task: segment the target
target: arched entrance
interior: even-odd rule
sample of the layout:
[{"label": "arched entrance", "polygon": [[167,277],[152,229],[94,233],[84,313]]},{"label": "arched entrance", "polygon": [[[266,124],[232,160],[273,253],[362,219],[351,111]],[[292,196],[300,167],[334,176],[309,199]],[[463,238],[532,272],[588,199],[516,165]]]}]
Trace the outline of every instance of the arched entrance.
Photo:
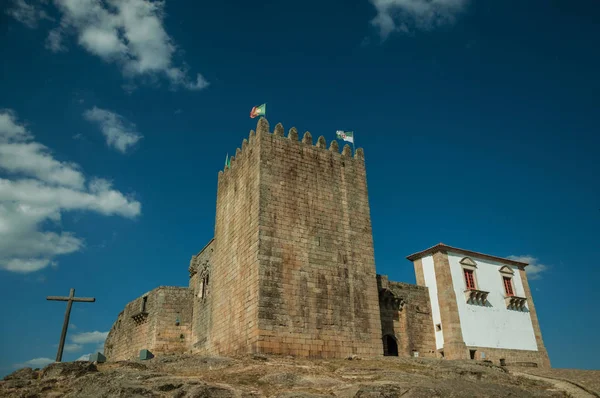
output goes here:
[{"label": "arched entrance", "polygon": [[391,335],[384,335],[386,336],[383,336],[384,356],[398,356],[398,346],[395,337]]}]

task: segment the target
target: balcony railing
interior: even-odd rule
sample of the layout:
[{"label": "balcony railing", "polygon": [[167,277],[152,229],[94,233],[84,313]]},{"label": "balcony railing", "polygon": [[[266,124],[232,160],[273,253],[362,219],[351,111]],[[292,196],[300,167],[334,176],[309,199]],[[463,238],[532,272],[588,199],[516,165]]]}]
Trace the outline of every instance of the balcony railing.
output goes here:
[{"label": "balcony railing", "polygon": [[486,303],[489,292],[475,289],[468,289],[466,290],[465,291],[465,296],[468,304],[485,305]]},{"label": "balcony railing", "polygon": [[508,309],[518,310],[521,311],[525,309],[526,309],[527,298],[523,297],[520,297],[512,295],[513,296],[506,296],[505,298],[505,302]]}]

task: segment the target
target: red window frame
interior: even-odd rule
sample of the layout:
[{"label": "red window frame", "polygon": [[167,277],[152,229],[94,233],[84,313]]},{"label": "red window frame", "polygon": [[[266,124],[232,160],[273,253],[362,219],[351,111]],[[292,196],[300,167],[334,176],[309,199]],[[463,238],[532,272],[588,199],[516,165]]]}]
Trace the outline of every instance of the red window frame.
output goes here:
[{"label": "red window frame", "polygon": [[504,288],[507,296],[514,296],[514,292],[512,284],[512,278],[508,277],[503,277]]},{"label": "red window frame", "polygon": [[474,290],[476,289],[475,281],[474,276],[474,270],[464,269],[464,273],[466,285],[467,289]]}]

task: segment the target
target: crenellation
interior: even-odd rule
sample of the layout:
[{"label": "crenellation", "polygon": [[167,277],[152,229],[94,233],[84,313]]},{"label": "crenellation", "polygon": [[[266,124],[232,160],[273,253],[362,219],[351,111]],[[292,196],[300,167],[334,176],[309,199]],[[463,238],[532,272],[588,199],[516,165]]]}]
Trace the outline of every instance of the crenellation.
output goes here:
[{"label": "crenellation", "polygon": [[270,129],[269,124],[266,118],[262,117],[257,121],[256,134],[257,136],[263,134],[265,135],[270,134]]},{"label": "crenellation", "polygon": [[330,144],[330,148],[329,149],[330,151],[335,153],[339,153],[339,145],[337,141],[336,140],[332,140]]},{"label": "crenellation", "polygon": [[282,124],[280,123],[279,123],[275,126],[274,133],[275,136],[284,137],[284,128]]},{"label": "crenellation", "polygon": [[288,134],[288,138],[292,141],[297,142],[299,138],[297,129],[294,127],[293,127],[289,130]]},{"label": "crenellation", "polygon": [[343,148],[342,153],[343,156],[351,157],[352,156],[352,152],[351,148],[349,144],[345,144]]},{"label": "crenellation", "polygon": [[302,143],[312,145],[312,136],[310,132],[306,131],[302,139]]},{"label": "crenellation", "polygon": [[363,148],[357,148],[355,152],[355,158],[359,159],[364,160],[364,152]]},{"label": "crenellation", "polygon": [[317,142],[316,147],[321,148],[326,148],[326,141],[325,137],[321,135],[318,139]]}]

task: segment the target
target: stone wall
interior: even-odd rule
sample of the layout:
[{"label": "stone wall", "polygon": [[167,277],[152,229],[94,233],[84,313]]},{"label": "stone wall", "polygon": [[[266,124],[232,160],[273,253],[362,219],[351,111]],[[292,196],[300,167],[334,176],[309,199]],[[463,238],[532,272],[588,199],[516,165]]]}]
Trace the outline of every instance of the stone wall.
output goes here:
[{"label": "stone wall", "polygon": [[259,206],[259,143],[253,130],[248,140],[244,140],[242,146],[231,159],[231,167],[219,173],[218,180],[214,251],[210,277],[211,313],[211,324],[207,335],[208,341],[205,348],[209,354],[226,355],[242,354],[254,351],[258,337],[257,332],[258,290],[258,247],[259,235],[258,228]]},{"label": "stone wall", "polygon": [[283,126],[277,125],[273,134],[269,134],[269,126],[265,119],[260,119],[256,134],[260,145],[260,202],[258,256],[260,264],[259,273],[258,322],[259,333],[258,352],[295,355],[306,357],[342,357],[354,354],[369,356],[382,354],[380,321],[369,204],[368,200],[365,165],[361,150],[353,157],[349,145],[340,153],[337,142],[333,141],[329,151],[322,136],[314,146],[309,132],[299,143],[296,129],[291,129],[288,137],[284,137]]},{"label": "stone wall", "polygon": [[191,343],[191,337],[193,309],[193,291],[188,288],[178,287],[162,287],[158,289],[157,300],[157,304],[160,309],[155,318],[155,337],[153,346],[150,350],[154,353],[183,353],[189,351],[188,347]]},{"label": "stone wall", "polygon": [[435,347],[434,326],[432,321],[429,294],[427,287],[414,285],[398,282],[388,281],[387,276],[379,275],[377,277],[380,295],[379,301],[384,352],[389,355],[391,350],[387,345],[386,336],[393,336],[398,347],[398,356],[414,356],[416,352],[421,357],[436,357]]},{"label": "stone wall", "polygon": [[189,335],[192,315],[191,290],[187,288],[171,287],[158,287],[127,304],[125,308],[118,316],[109,333],[105,343],[104,353],[109,360],[124,360],[138,357],[140,349],[148,349],[154,353],[163,352],[172,349],[178,352],[183,350],[181,342],[176,342],[172,339],[181,335],[168,325],[171,318],[174,324],[176,313],[181,316],[178,330],[182,330],[184,335]]},{"label": "stone wall", "polygon": [[523,286],[525,295],[527,298],[527,305],[530,315],[538,349],[538,363],[540,367],[547,368],[551,367],[550,359],[544,344],[540,326],[533,300],[531,291],[525,269],[522,267],[518,269]]},{"label": "stone wall", "polygon": [[470,355],[473,354],[473,359],[478,360],[487,360],[492,362],[497,365],[516,366],[533,366],[543,368],[550,368],[549,358],[545,352],[524,350],[501,349],[485,347],[474,347],[468,346],[467,348]]},{"label": "stone wall", "polygon": [[211,291],[211,276],[212,260],[214,252],[215,241],[213,238],[197,255],[192,258],[190,266],[192,276],[190,279],[190,288],[194,291],[193,304],[192,347],[194,352],[205,352],[207,349],[212,322]]},{"label": "stone wall", "polygon": [[453,359],[469,359],[469,354],[463,339],[458,307],[456,295],[454,289],[448,256],[445,251],[438,251],[433,254],[434,269],[437,289],[441,320],[441,324],[443,328],[443,334],[444,350],[446,358]]},{"label": "stone wall", "polygon": [[[141,349],[148,348],[153,344],[154,334],[154,320],[158,310],[156,306],[156,291],[153,290],[132,301],[126,305],[124,310],[119,314],[108,335],[104,345],[104,354],[110,360],[124,360],[137,357]],[[143,309],[143,301],[146,297],[146,303],[145,312]],[[133,315],[139,315],[139,318],[133,319]]]}]

